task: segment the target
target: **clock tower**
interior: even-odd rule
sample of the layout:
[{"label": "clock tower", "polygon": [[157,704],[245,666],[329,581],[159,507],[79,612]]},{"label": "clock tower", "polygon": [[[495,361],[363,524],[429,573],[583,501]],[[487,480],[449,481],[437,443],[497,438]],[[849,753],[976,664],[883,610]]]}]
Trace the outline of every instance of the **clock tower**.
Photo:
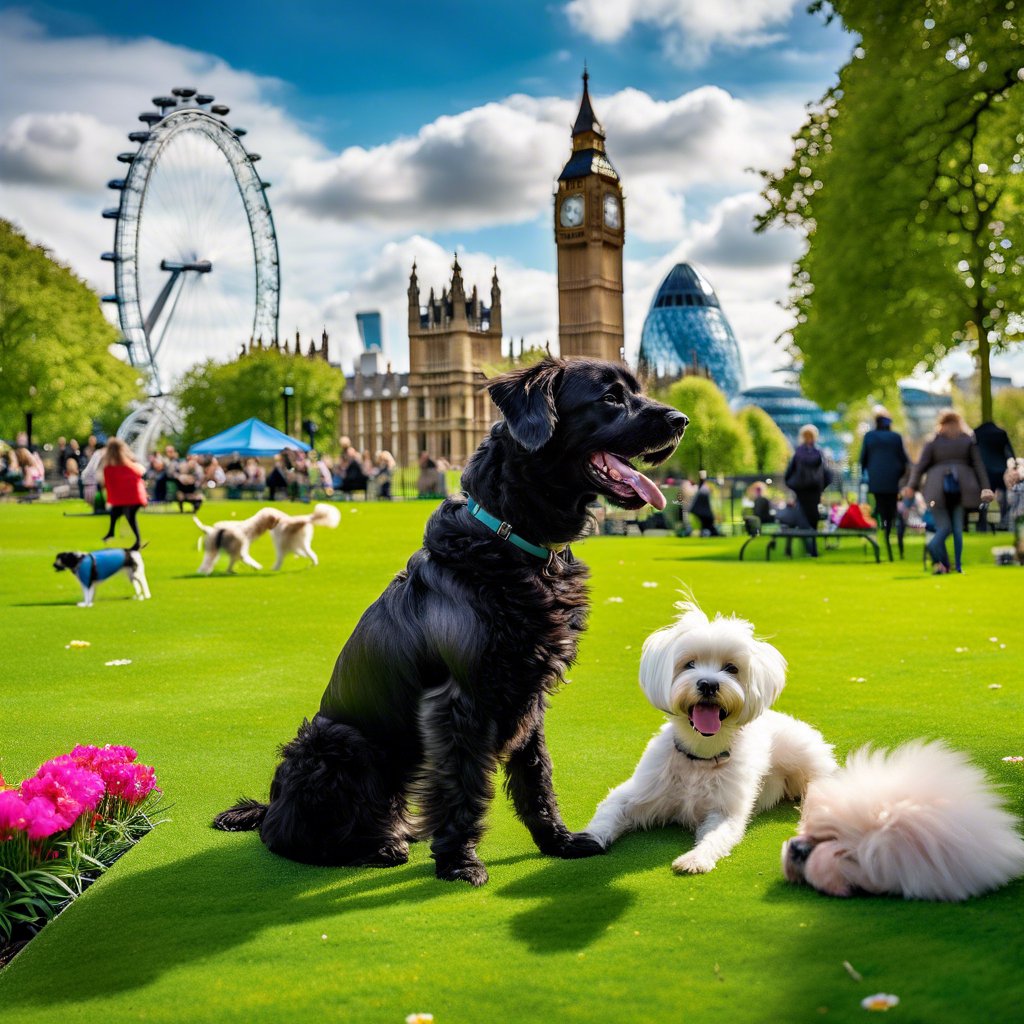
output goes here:
[{"label": "clock tower", "polygon": [[554,215],[559,301],[559,348],[562,357],[579,356],[623,362],[624,327],[623,308],[623,265],[624,219],[623,196],[620,179],[605,153],[605,134],[593,111],[588,92],[588,74],[583,72],[583,94],[579,112],[572,131],[572,155],[558,178],[554,204]]}]

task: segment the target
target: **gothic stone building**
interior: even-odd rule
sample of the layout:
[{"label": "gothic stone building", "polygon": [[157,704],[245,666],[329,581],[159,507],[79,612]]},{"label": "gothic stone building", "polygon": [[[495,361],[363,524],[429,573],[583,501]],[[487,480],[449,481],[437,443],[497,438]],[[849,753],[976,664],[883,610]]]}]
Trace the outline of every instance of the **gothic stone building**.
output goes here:
[{"label": "gothic stone building", "polygon": [[[409,374],[378,369],[379,352],[364,352],[353,376],[346,378],[339,429],[360,451],[388,449],[402,466],[411,465],[423,450],[462,466],[500,415],[482,388],[485,381],[482,366],[501,362],[501,298],[496,271],[492,281],[490,308],[482,304],[475,287],[467,299],[457,258],[450,283],[438,299],[433,289],[423,307],[414,263],[408,291]],[[584,71],[582,104],[572,130],[572,152],[559,177],[553,208],[557,255],[560,354],[623,361],[623,282],[624,208],[621,182],[605,151],[605,133],[593,110]]]},{"label": "gothic stone building", "polygon": [[437,297],[433,287],[423,307],[414,263],[408,290],[409,373],[378,372],[376,352],[363,353],[354,376],[346,378],[340,429],[361,450],[390,450],[400,465],[411,465],[423,451],[461,467],[500,416],[483,387],[486,379],[481,366],[501,362],[501,296],[496,269],[492,280],[489,307],[482,302],[475,287],[467,298],[460,268],[456,257],[449,286]]}]

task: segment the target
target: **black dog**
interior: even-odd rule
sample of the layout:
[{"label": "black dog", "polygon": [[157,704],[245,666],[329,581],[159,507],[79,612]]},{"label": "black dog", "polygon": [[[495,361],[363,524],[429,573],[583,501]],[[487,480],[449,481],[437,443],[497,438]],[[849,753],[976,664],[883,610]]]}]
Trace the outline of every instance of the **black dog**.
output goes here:
[{"label": "black dog", "polygon": [[[257,829],[270,851],[313,864],[391,866],[407,861],[409,837],[430,837],[438,878],[484,884],[488,872],[476,854],[497,765],[504,764],[507,792],[541,852],[569,859],[602,853],[601,846],[585,833],[570,833],[559,814],[543,727],[547,699],[574,660],[587,613],[586,571],[566,546],[586,532],[589,503],[600,493],[626,509],[666,503],[653,483],[629,465],[630,458],[658,464],[672,454],[688,422],[683,413],[640,396],[637,382],[621,365],[550,359],[489,381],[490,395],[504,415],[469,461],[462,478],[467,494],[446,499],[427,522],[423,546],[362,617],[340,654],[318,712],[283,749],[266,805],[247,799],[217,816],[213,826],[228,831]],[[421,819],[414,823],[407,806],[417,803]]]}]

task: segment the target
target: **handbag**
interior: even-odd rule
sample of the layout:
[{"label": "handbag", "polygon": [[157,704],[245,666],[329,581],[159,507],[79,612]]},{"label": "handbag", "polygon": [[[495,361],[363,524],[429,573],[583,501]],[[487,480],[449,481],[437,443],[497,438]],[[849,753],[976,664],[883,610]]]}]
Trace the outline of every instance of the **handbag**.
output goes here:
[{"label": "handbag", "polygon": [[961,493],[959,478],[955,469],[948,469],[943,476],[943,493],[948,497],[959,497]]}]

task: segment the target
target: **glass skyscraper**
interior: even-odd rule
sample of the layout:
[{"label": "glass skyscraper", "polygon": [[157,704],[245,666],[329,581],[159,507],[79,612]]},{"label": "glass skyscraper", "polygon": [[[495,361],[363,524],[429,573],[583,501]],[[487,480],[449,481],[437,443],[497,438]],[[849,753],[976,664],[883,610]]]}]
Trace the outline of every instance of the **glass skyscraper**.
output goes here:
[{"label": "glass skyscraper", "polygon": [[701,273],[688,264],[682,262],[673,268],[657,290],[643,326],[638,362],[641,373],[656,378],[676,378],[686,373],[706,373],[729,400],[735,398],[744,386],[744,375],[738,342],[710,283]]}]

